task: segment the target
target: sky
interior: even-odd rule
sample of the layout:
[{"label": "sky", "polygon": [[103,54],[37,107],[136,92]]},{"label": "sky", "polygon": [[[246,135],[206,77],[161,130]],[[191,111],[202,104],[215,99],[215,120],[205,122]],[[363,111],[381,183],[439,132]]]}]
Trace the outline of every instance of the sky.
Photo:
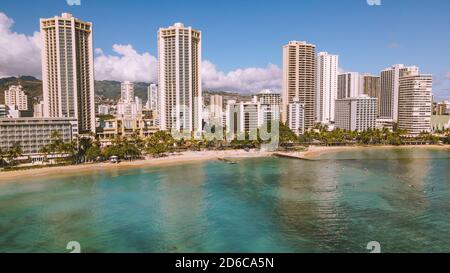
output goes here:
[{"label": "sky", "polygon": [[434,94],[437,99],[450,99],[450,0],[381,0],[379,5],[369,5],[367,0],[159,0],[80,0],[81,5],[68,5],[67,0],[0,0],[0,76],[32,75],[40,78],[40,52],[39,18],[49,18],[67,11],[76,17],[94,24],[95,70],[96,80],[107,80],[156,81],[157,49],[157,28],[171,26],[177,21],[202,31],[202,74],[204,88],[223,91],[254,92],[267,88],[277,91],[281,89],[282,46],[293,39],[316,44],[318,50],[340,55],[340,70],[377,74],[383,69],[397,63],[419,66],[421,73],[434,74]]}]

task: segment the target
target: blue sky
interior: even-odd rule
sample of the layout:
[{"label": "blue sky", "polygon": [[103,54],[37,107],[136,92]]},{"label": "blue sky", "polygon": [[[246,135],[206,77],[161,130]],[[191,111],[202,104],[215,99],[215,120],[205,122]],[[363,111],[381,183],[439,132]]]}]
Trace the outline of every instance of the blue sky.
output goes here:
[{"label": "blue sky", "polygon": [[381,6],[369,6],[365,0],[229,0],[173,0],[169,1],[143,0],[81,0],[81,6],[68,6],[65,0],[0,0],[0,10],[14,21],[11,31],[32,36],[34,31],[38,31],[40,17],[51,17],[66,11],[81,19],[94,22],[94,47],[101,48],[106,56],[115,55],[112,49],[113,45],[130,45],[140,54],[147,52],[153,56],[157,55],[156,34],[159,27],[168,26],[178,21],[201,30],[203,37],[203,59],[210,61],[221,75],[227,76],[238,69],[255,68],[268,69],[268,63],[281,67],[281,46],[291,40],[304,40],[317,45],[319,51],[326,51],[340,55],[340,67],[347,71],[368,72],[378,74],[380,70],[396,63],[418,65],[423,73],[432,73],[435,77],[435,93],[442,98],[450,98],[450,0],[382,0]]}]

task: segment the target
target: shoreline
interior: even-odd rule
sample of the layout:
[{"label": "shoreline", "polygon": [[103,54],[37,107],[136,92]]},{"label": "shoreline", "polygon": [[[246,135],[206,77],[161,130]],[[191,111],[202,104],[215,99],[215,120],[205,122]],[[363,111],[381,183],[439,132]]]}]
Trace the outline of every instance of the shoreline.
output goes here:
[{"label": "shoreline", "polygon": [[[276,152],[267,152],[252,150],[248,152],[241,150],[228,150],[224,151],[205,151],[195,152],[191,151],[160,158],[152,158],[143,160],[131,161],[124,161],[118,164],[106,162],[98,163],[87,163],[78,165],[74,165],[55,167],[45,167],[37,169],[22,170],[5,172],[0,172],[0,183],[11,183],[17,180],[22,179],[63,176],[106,170],[111,171],[116,170],[137,169],[153,167],[161,167],[201,162],[211,160],[219,160],[219,158],[236,159],[261,158],[273,156]],[[403,146],[379,145],[368,145],[366,146],[310,146],[307,151],[301,152],[286,152],[285,154],[302,159],[313,160],[324,154],[331,153],[349,151],[355,151],[367,149],[423,149],[450,150],[450,145],[407,145]]]},{"label": "shoreline", "polygon": [[190,151],[159,158],[151,158],[143,160],[129,161],[123,161],[118,164],[108,162],[94,163],[87,163],[78,165],[74,165],[54,167],[44,167],[36,169],[21,170],[4,172],[0,172],[0,183],[11,183],[18,179],[25,179],[34,177],[38,178],[45,177],[63,176],[95,171],[110,170],[116,170],[137,169],[151,167],[161,167],[193,163],[211,160],[217,160],[220,158],[234,159],[255,158],[268,157],[272,156],[272,152],[251,151],[247,152],[243,150],[228,150],[226,151],[206,151],[194,152]]}]

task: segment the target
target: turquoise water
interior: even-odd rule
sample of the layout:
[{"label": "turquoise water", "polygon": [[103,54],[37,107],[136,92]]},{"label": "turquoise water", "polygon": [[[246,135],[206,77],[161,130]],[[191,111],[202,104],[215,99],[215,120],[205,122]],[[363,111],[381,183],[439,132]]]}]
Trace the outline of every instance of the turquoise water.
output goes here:
[{"label": "turquoise water", "polygon": [[250,159],[240,160],[236,166],[215,161],[159,168],[96,172],[65,177],[39,178],[0,184],[0,252],[69,252],[66,248],[68,241],[79,241],[83,252],[366,252],[367,242],[379,241],[383,252],[450,252],[450,152],[427,150],[370,150],[364,151],[327,154],[318,161],[304,161],[274,158]]}]

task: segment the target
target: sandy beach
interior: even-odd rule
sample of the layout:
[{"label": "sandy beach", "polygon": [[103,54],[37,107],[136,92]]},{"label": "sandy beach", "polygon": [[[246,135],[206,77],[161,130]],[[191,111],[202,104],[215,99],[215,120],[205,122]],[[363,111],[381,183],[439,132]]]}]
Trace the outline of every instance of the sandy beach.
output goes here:
[{"label": "sandy beach", "polygon": [[[108,162],[56,167],[48,167],[37,169],[4,172],[0,172],[0,183],[14,182],[19,179],[47,177],[52,176],[62,176],[96,171],[109,170],[115,170],[176,165],[177,164],[183,164],[199,162],[203,161],[216,160],[220,158],[234,159],[245,158],[250,158],[269,157],[275,154],[271,152],[265,152],[253,150],[248,152],[241,150],[229,150],[227,151],[215,151],[185,152],[178,154],[174,154],[167,157],[157,158],[149,158],[144,160],[130,161],[132,162],[124,161],[119,164],[113,164]],[[326,153],[330,153],[346,151],[355,151],[365,149],[387,149],[391,148],[400,149],[429,149],[450,150],[450,145],[423,145],[421,146],[345,146],[337,147],[315,146],[310,146],[307,151],[301,152],[278,153],[294,158],[313,160]]]},{"label": "sandy beach", "polygon": [[217,160],[220,158],[234,159],[245,158],[252,158],[272,156],[272,153],[268,152],[252,151],[247,152],[243,150],[229,150],[225,151],[206,151],[194,152],[190,151],[159,158],[149,158],[144,160],[130,161],[124,161],[118,164],[109,163],[109,162],[86,164],[66,166],[56,167],[47,167],[36,169],[14,171],[4,172],[0,172],[0,183],[5,182],[12,182],[18,179],[46,177],[53,176],[60,176],[74,174],[78,174],[86,172],[99,171],[107,169],[112,170],[128,169],[161,166],[167,166],[213,160]]}]

